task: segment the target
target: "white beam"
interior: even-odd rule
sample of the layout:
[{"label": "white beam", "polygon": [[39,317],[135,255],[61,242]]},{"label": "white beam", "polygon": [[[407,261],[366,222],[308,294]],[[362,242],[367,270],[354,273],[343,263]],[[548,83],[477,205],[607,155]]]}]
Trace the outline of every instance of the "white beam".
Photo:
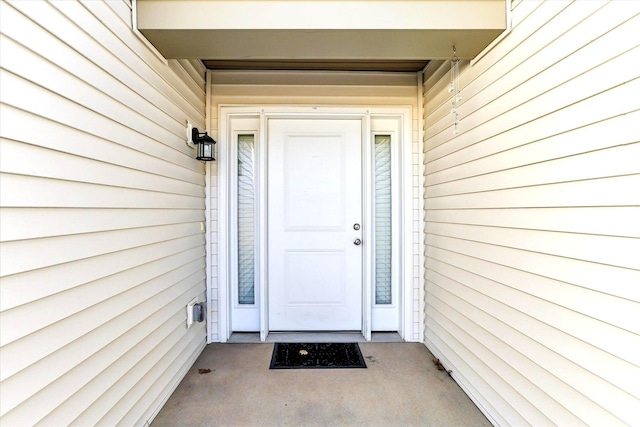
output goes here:
[{"label": "white beam", "polygon": [[451,47],[455,43],[459,58],[473,58],[502,32],[506,29],[506,0],[488,0],[338,1],[334,0],[244,1],[211,0],[207,1],[153,0],[138,0],[136,4],[138,28],[153,45],[167,58],[234,59],[325,59],[344,60],[353,59],[376,60],[415,60],[449,58],[452,52]]}]

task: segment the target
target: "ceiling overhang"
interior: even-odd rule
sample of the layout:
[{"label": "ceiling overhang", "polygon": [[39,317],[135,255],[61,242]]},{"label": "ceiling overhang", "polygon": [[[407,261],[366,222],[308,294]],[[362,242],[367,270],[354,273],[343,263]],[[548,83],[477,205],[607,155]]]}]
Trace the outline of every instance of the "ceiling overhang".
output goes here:
[{"label": "ceiling overhang", "polygon": [[327,0],[194,0],[136,0],[137,25],[140,32],[167,58],[191,58],[215,61],[243,61],[254,64],[263,61],[310,63],[327,61],[336,63],[349,61],[353,64],[375,61],[382,63],[394,63],[451,58],[453,44],[459,58],[473,58],[506,29],[506,0],[390,0],[353,0],[349,1]]}]

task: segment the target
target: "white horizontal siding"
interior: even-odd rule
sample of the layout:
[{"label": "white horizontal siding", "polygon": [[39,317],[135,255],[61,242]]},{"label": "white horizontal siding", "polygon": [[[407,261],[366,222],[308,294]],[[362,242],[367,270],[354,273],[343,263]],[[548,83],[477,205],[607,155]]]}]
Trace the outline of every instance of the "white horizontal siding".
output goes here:
[{"label": "white horizontal siding", "polygon": [[[392,106],[411,106],[413,111],[412,122],[412,159],[414,195],[413,208],[413,243],[414,253],[410,255],[413,265],[413,273],[408,287],[412,293],[412,306],[406,308],[412,311],[412,326],[407,335],[408,340],[421,341],[422,320],[421,305],[422,280],[421,276],[422,262],[420,255],[422,243],[420,216],[421,193],[419,172],[421,165],[418,125],[418,102],[416,74],[410,73],[323,72],[265,71],[260,72],[242,71],[211,71],[211,134],[217,139],[219,130],[218,115],[220,105],[284,105],[361,106],[367,107]],[[217,258],[217,204],[215,198],[217,194],[217,167],[213,163],[211,176],[212,198],[211,235],[212,271],[213,283],[211,307],[215,311],[218,305]],[[219,326],[216,320],[220,313],[214,311],[211,316],[212,320],[210,340],[219,341]]]},{"label": "white horizontal siding", "polygon": [[116,0],[114,1],[110,1],[105,3],[119,16],[120,19],[128,25],[131,21],[132,13],[131,15],[132,7],[132,0]]},{"label": "white horizontal siding", "polygon": [[461,63],[460,134],[453,135],[448,62],[433,62],[425,74],[425,108],[426,309],[425,342],[452,372],[453,376],[496,425],[634,425],[640,413],[640,222],[640,126],[640,103],[634,93],[640,93],[640,71],[630,64],[640,63],[640,42],[636,35],[640,19],[640,4],[633,2],[530,1],[513,3],[514,30],[474,65]]},{"label": "white horizontal siding", "polygon": [[205,327],[201,324],[187,330],[185,305],[195,297],[205,300],[204,168],[184,142],[186,120],[204,128],[205,93],[204,69],[198,60],[165,61],[157,57],[131,29],[131,5],[129,1],[45,2],[1,2],[1,23],[0,230],[1,257],[0,264],[1,387],[0,422],[4,425],[145,425],[170,393],[205,345]]}]

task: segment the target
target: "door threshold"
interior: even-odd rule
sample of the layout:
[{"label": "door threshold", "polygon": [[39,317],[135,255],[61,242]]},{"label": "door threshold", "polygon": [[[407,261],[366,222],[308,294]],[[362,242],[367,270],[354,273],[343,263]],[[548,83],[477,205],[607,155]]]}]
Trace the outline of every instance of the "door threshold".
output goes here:
[{"label": "door threshold", "polygon": [[[367,342],[361,332],[270,332],[265,343],[286,342],[311,342],[315,343],[348,342]],[[260,343],[260,334],[248,332],[233,332],[227,343]],[[397,332],[373,332],[371,342],[388,343],[396,343],[404,341]]]}]

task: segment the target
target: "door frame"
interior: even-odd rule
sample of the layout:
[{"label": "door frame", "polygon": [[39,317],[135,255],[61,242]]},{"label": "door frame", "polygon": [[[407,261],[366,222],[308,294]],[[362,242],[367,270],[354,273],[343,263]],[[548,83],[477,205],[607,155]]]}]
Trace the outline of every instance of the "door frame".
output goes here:
[{"label": "door frame", "polygon": [[[412,325],[413,224],[412,133],[412,107],[327,107],[218,105],[219,123],[217,173],[218,192],[217,197],[217,251],[218,255],[217,274],[217,285],[220,342],[226,342],[232,333],[231,321],[232,287],[231,279],[235,266],[231,265],[230,250],[233,246],[230,230],[231,219],[230,214],[235,203],[231,198],[230,184],[234,178],[230,176],[231,149],[229,143],[232,139],[232,119],[237,118],[252,118],[260,120],[256,141],[258,161],[256,165],[258,209],[257,216],[256,291],[259,295],[260,339],[265,341],[269,332],[267,269],[267,202],[266,195],[267,188],[266,157],[268,120],[273,118],[296,119],[354,119],[362,121],[363,222],[363,242],[373,241],[373,229],[372,225],[373,211],[371,199],[373,193],[372,162],[372,117],[395,118],[399,123],[398,176],[400,180],[398,199],[400,203],[399,234],[395,239],[399,248],[399,279],[400,307],[399,334],[404,339],[408,339]],[[371,318],[374,294],[372,288],[374,275],[373,268],[374,247],[364,244],[363,249],[363,282],[362,333],[367,341],[371,340]]]}]

